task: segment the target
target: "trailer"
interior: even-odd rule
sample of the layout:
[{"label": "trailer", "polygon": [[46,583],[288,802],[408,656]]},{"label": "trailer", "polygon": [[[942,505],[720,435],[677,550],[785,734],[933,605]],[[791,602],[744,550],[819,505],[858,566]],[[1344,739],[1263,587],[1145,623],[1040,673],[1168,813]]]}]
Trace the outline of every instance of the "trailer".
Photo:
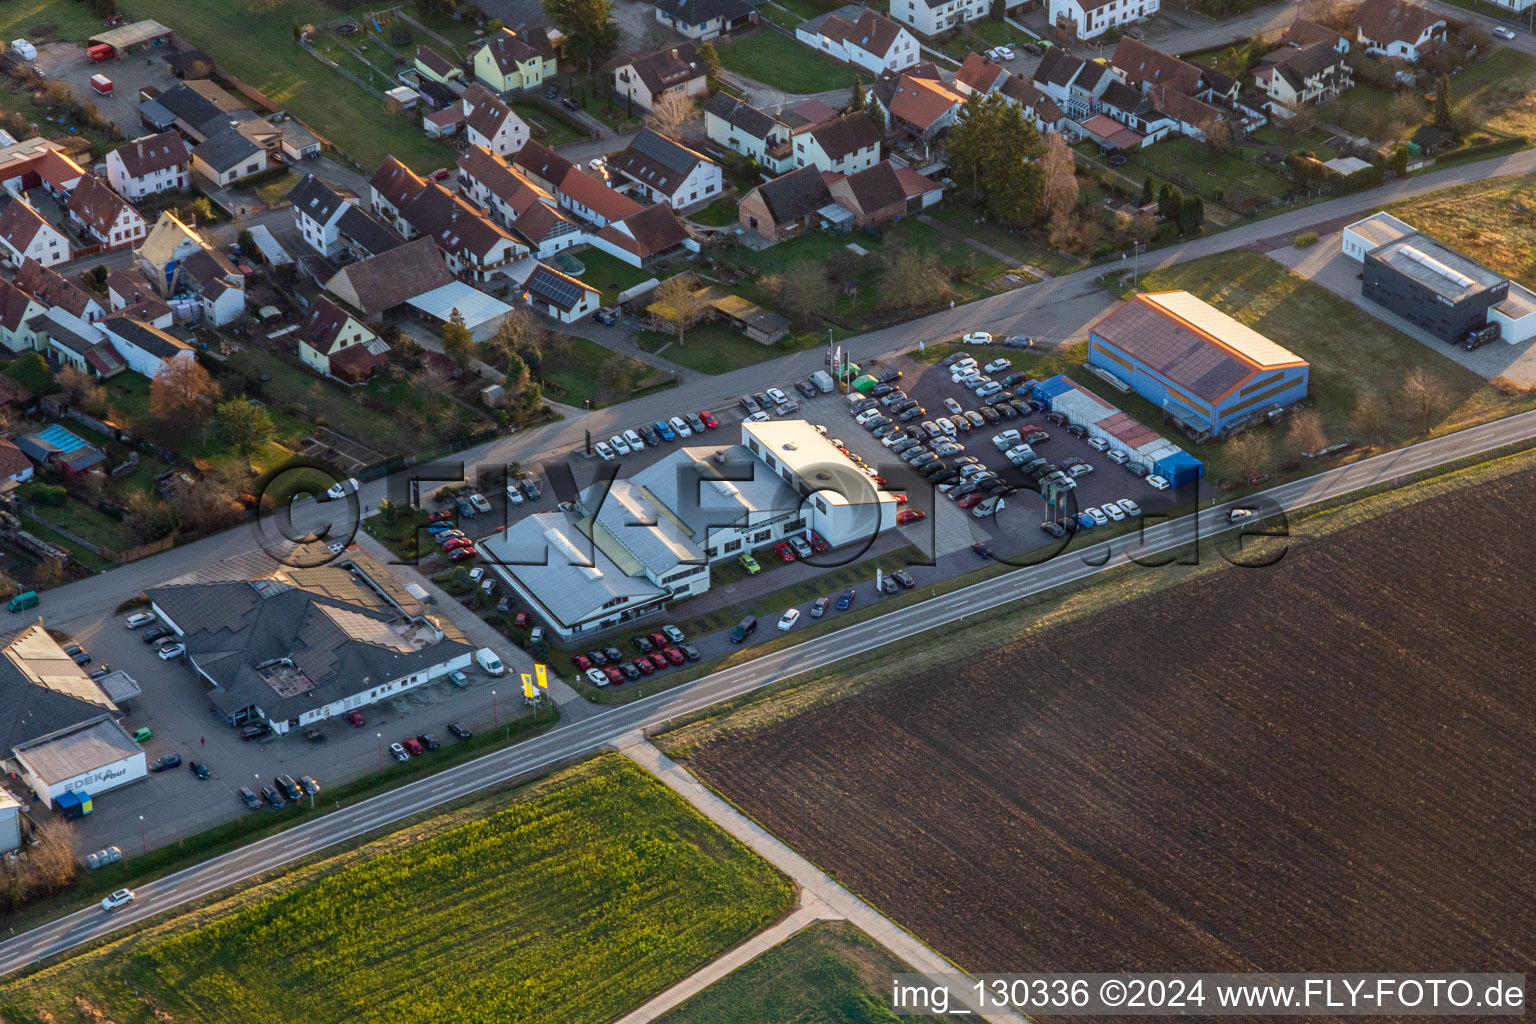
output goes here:
[{"label": "trailer", "polygon": [[87,50],[88,58],[91,63],[100,63],[115,60],[117,55],[114,47],[108,44],[102,43],[90,46]]},{"label": "trailer", "polygon": [[24,38],[19,38],[11,42],[10,47],[13,52],[24,60],[30,61],[36,59],[37,51],[36,46]]},{"label": "trailer", "polygon": [[90,79],[91,88],[98,94],[103,95],[111,95],[114,90],[114,84],[112,80],[104,75],[100,74],[95,74]]}]

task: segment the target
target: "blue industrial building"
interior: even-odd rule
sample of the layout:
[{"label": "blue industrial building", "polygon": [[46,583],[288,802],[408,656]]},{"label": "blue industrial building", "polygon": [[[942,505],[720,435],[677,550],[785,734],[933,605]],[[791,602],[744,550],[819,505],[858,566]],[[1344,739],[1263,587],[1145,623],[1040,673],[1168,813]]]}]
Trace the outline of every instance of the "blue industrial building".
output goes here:
[{"label": "blue industrial building", "polygon": [[1221,435],[1271,408],[1287,405],[1307,396],[1309,384],[1309,363],[1186,291],[1139,294],[1090,327],[1090,364],[1116,377],[1199,437]]}]

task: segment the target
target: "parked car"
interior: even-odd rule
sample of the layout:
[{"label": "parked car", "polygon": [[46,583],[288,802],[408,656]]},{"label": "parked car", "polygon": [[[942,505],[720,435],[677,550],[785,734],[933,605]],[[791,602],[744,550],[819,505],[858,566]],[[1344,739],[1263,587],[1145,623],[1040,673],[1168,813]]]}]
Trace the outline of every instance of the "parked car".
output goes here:
[{"label": "parked car", "polygon": [[125,621],[125,626],[130,630],[135,630],[147,625],[156,621],[156,617],[154,613],[146,612],[140,612],[129,616]]},{"label": "parked car", "polygon": [[754,557],[750,553],[742,552],[738,560],[742,568],[750,575],[755,575],[761,571],[761,567]]},{"label": "parked car", "polygon": [[156,773],[162,772],[181,766],[182,760],[179,754],[172,753],[163,756],[157,759],[151,766],[150,771]]},{"label": "parked car", "polygon": [[706,409],[698,412],[697,417],[703,424],[706,429],[716,429],[719,425],[718,420],[712,415],[711,411]]},{"label": "parked car", "polygon": [[800,610],[792,608],[784,612],[779,621],[777,628],[781,631],[788,631],[796,625],[800,617]]},{"label": "parked car", "polygon": [[366,723],[364,716],[358,711],[354,710],[348,712],[344,715],[345,719],[352,725],[357,728],[363,727]]},{"label": "parked car", "polygon": [[1117,504],[1126,515],[1130,517],[1137,517],[1142,515],[1142,510],[1136,502],[1127,498],[1125,499],[1120,499]]},{"label": "parked car", "polygon": [[1125,465],[1129,460],[1129,454],[1122,450],[1116,449],[1108,452],[1106,457],[1111,461],[1119,465]]},{"label": "parked car", "polygon": [[1150,474],[1144,478],[1146,483],[1154,489],[1159,491],[1170,489],[1170,483],[1165,477],[1155,474]]},{"label": "parked car", "polygon": [[853,604],[856,597],[856,588],[849,588],[838,598],[836,607],[840,611],[846,610]]},{"label": "parked car", "polygon": [[179,643],[173,643],[165,646],[159,649],[158,654],[159,658],[163,661],[169,661],[180,657],[185,654],[186,649],[184,645]]},{"label": "parked car", "polygon": [[260,791],[261,795],[268,804],[275,809],[280,809],[286,806],[287,802],[281,795],[274,786],[269,785],[261,787]]},{"label": "parked car", "polygon": [[662,443],[659,433],[652,427],[648,425],[641,425],[637,429],[644,441],[649,445],[654,446],[658,446]]},{"label": "parked car", "polygon": [[975,345],[990,345],[994,337],[990,333],[981,331],[967,333],[961,340],[962,344]]},{"label": "parked car", "polygon": [[652,425],[663,441],[670,442],[676,439],[676,435],[670,426],[665,421],[659,420]]},{"label": "parked car", "polygon": [[401,743],[396,742],[390,744],[389,749],[390,753],[394,756],[397,761],[402,762],[407,761],[410,755]]},{"label": "parked car", "polygon": [[[617,318],[609,311],[601,309],[593,313],[593,318],[605,326],[614,326],[617,322]],[[573,102],[568,98],[562,102],[566,103]]]},{"label": "parked car", "polygon": [[252,810],[258,810],[261,805],[257,794],[248,787],[242,785],[238,792],[240,797],[247,807]]},{"label": "parked car", "polygon": [[447,728],[452,735],[461,740],[466,740],[473,735],[471,730],[461,722],[456,721],[449,723]]},{"label": "parked car", "polygon": [[189,769],[194,776],[201,780],[206,780],[210,778],[211,773],[207,766],[202,762],[196,760],[189,762]]},{"label": "parked car", "polygon": [[1089,447],[1097,451],[1107,451],[1110,447],[1110,442],[1100,436],[1088,439],[1087,443]]},{"label": "parked car", "polygon": [[168,628],[164,627],[156,627],[143,634],[142,641],[146,644],[152,644],[170,637],[174,636],[174,632]]},{"label": "parked car", "polygon": [[419,740],[414,737],[408,737],[400,741],[402,746],[413,756],[421,756],[426,752],[426,748]]},{"label": "parked car", "polygon": [[541,499],[541,492],[535,480],[531,477],[524,477],[521,482],[521,486],[524,494],[529,501],[536,502]]},{"label": "parked car", "polygon": [[700,660],[701,656],[699,650],[693,645],[684,643],[678,645],[677,649],[682,652],[685,658],[689,662],[695,662]]},{"label": "parked car", "polygon": [[1490,33],[1495,37],[1507,41],[1515,40],[1515,34],[1512,30],[1505,26],[1495,26]]},{"label": "parked car", "polygon": [[757,629],[757,619],[752,616],[747,616],[734,627],[730,635],[731,642],[737,644],[741,643]]}]

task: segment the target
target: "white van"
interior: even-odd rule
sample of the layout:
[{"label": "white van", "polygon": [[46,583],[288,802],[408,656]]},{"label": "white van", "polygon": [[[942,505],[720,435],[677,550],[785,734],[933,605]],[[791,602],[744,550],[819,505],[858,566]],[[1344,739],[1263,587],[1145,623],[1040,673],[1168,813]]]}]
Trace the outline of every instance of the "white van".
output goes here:
[{"label": "white van", "polygon": [[481,668],[492,676],[497,677],[505,675],[506,669],[504,665],[494,653],[488,648],[481,648],[475,654],[475,659]]}]

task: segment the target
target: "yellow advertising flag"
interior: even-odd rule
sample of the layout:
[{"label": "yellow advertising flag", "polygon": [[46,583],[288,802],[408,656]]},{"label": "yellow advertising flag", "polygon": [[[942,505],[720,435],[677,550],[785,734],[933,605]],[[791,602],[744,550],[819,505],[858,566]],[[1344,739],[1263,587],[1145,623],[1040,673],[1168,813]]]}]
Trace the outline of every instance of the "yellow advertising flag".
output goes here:
[{"label": "yellow advertising flag", "polygon": [[533,699],[535,692],[532,683],[532,679],[528,674],[524,673],[521,678],[524,696],[529,699]]},{"label": "yellow advertising flag", "polygon": [[539,663],[535,663],[535,669],[537,684],[541,689],[547,689],[548,685],[546,665]]}]

